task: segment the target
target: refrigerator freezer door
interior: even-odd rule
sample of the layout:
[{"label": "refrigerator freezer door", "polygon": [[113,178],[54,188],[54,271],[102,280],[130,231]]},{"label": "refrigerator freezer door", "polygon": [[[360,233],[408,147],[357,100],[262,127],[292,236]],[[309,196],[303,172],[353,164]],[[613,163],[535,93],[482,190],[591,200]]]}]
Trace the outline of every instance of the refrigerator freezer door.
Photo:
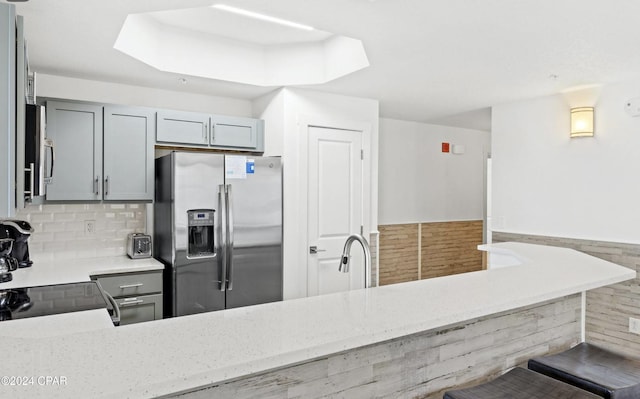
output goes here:
[{"label": "refrigerator freezer door", "polygon": [[283,279],[282,262],[282,183],[280,158],[258,157],[250,157],[254,162],[252,170],[248,167],[246,177],[237,179],[227,179],[226,184],[231,186],[232,195],[230,196],[233,225],[233,236],[228,239],[233,242],[232,256],[229,266],[231,272],[229,277],[232,289],[227,291],[227,308],[231,308],[282,300],[282,283]]},{"label": "refrigerator freezer door", "polygon": [[177,265],[174,269],[175,277],[175,290],[176,294],[174,302],[175,312],[174,316],[180,316],[224,309],[225,303],[224,292],[219,289],[220,283],[219,284],[220,277],[218,265],[209,259],[195,260],[179,259]]},{"label": "refrigerator freezer door", "polygon": [[218,217],[222,212],[219,208],[219,186],[224,183],[224,157],[220,155],[180,152],[172,153],[174,158],[173,207],[174,244],[173,291],[173,304],[174,316],[224,309],[225,305],[225,294],[221,287],[222,282],[221,243],[220,236],[215,237],[215,256],[199,257],[187,257],[188,239],[188,216],[190,210],[205,209],[215,210],[215,220],[214,231],[219,231],[220,217]]}]

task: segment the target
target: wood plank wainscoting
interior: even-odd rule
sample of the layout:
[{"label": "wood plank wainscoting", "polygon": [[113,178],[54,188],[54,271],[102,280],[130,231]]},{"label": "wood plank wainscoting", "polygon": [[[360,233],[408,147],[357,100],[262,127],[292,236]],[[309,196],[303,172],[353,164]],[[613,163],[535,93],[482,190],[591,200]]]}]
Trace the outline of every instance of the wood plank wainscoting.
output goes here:
[{"label": "wood plank wainscoting", "polygon": [[483,242],[483,220],[475,221],[460,221],[383,225],[379,226],[380,233],[379,240],[379,284],[384,285],[473,271],[482,270],[482,251],[477,250],[477,246]]},{"label": "wood plank wainscoting", "polygon": [[[586,296],[587,300],[586,311],[586,341],[623,353],[640,358],[640,336],[629,332],[629,317],[640,319],[640,277],[628,281],[588,291]],[[623,243],[596,241],[589,240],[498,232],[493,231],[492,236],[492,242],[503,242],[510,241],[571,248],[640,272],[640,245]]]},{"label": "wood plank wainscoting", "polygon": [[173,396],[183,399],[252,399],[259,398],[282,399],[303,398],[307,399],[328,398],[370,399],[374,398],[441,399],[444,391],[455,387],[470,386],[496,377],[514,366],[523,366],[532,357],[562,351],[578,343],[580,339],[581,295],[577,294],[448,326],[442,329],[428,331],[315,359],[296,365],[253,375]]}]

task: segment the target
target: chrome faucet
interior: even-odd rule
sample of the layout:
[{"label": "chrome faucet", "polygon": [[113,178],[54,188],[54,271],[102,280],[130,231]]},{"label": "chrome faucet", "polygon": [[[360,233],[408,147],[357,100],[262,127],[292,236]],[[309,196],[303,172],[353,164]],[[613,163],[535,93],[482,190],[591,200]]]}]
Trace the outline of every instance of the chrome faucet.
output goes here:
[{"label": "chrome faucet", "polygon": [[338,271],[345,273],[349,273],[349,268],[350,254],[351,246],[354,241],[358,241],[361,245],[363,249],[365,257],[365,262],[364,266],[365,270],[365,287],[366,285],[366,274],[367,266],[371,264],[371,255],[369,245],[366,239],[362,235],[358,234],[352,234],[346,240]]}]

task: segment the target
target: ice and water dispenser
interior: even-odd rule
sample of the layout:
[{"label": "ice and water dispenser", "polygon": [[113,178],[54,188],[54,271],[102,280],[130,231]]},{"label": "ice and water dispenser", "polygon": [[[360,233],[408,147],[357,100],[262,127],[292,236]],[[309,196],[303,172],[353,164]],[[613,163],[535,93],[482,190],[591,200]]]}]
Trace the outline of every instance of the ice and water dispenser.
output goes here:
[{"label": "ice and water dispenser", "polygon": [[187,256],[188,258],[211,257],[215,256],[214,222],[215,218],[214,216],[215,210],[208,209],[187,210],[188,218],[188,243]]}]

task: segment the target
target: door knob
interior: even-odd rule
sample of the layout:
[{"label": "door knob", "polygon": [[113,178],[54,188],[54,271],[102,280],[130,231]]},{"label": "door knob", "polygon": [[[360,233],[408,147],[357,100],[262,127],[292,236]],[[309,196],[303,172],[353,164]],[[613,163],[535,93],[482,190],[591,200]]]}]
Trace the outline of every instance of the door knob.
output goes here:
[{"label": "door knob", "polygon": [[310,246],[309,249],[310,254],[317,254],[319,252],[324,252],[327,250],[322,249],[318,249],[317,246]]}]

